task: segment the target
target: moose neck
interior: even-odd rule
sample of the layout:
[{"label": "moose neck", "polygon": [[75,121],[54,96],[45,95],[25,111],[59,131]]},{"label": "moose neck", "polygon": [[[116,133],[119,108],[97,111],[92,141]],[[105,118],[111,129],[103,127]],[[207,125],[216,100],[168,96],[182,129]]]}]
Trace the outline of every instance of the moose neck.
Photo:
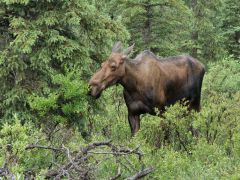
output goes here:
[{"label": "moose neck", "polygon": [[128,59],[125,64],[125,73],[123,77],[122,78],[119,83],[128,91],[130,92],[132,91],[136,91],[138,82],[139,82],[140,77],[139,76],[137,66],[135,63],[131,62]]}]

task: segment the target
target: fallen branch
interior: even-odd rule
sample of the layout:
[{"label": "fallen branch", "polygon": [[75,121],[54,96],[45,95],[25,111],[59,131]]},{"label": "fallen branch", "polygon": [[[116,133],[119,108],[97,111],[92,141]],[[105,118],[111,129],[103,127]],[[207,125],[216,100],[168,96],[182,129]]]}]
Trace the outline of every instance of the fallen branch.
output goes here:
[{"label": "fallen branch", "polygon": [[63,148],[57,148],[49,146],[45,146],[34,144],[30,144],[24,149],[28,150],[36,148],[41,149],[46,149],[56,151],[63,151]]},{"label": "fallen branch", "polygon": [[127,180],[136,180],[144,177],[155,170],[154,167],[150,166],[150,167],[144,169],[135,174],[134,176],[127,178]]},{"label": "fallen branch", "polygon": [[[49,170],[45,175],[45,179],[60,179],[64,177],[71,179],[91,179],[91,177],[94,173],[94,171],[99,165],[103,161],[92,161],[93,155],[96,154],[108,155],[108,154],[113,156],[105,156],[115,158],[118,169],[116,175],[110,178],[110,180],[114,180],[120,178],[122,174],[121,171],[121,167],[129,171],[130,173],[137,170],[134,165],[127,156],[133,154],[138,156],[139,162],[143,155],[139,148],[131,149],[123,147],[118,147],[112,144],[111,141],[104,141],[102,142],[96,142],[88,145],[75,153],[71,152],[68,148],[63,145],[61,148],[57,148],[49,146],[44,146],[36,144],[31,144],[26,147],[26,150],[30,150],[35,148],[51,150],[55,152],[60,152],[64,155],[65,154],[67,163],[61,165],[54,162],[52,163],[56,165],[56,169]],[[154,170],[153,166],[140,171],[133,176],[128,178],[130,180],[140,179],[153,171]],[[99,150],[100,147],[108,148],[100,151]],[[103,156],[95,156],[101,158]],[[119,158],[123,156],[123,159]],[[125,162],[121,162],[124,160]]]},{"label": "fallen branch", "polygon": [[142,159],[140,158],[144,155],[139,149],[139,145],[138,147],[132,150],[130,149],[123,149],[123,148],[118,151],[124,153],[129,154],[137,154],[139,158],[140,161]]},{"label": "fallen branch", "polygon": [[82,174],[87,174],[83,172],[88,172],[88,170],[84,170],[84,167],[81,171],[80,167],[75,167],[79,164],[85,164],[82,162],[86,161],[82,159],[88,152],[89,151],[97,147],[102,146],[111,146],[111,141],[106,141],[104,142],[99,142],[93,143],[89,145],[81,150],[80,151],[71,161],[57,169],[58,170],[53,170],[49,171],[46,175],[46,178],[52,178],[57,177],[59,178],[64,177],[65,172],[64,174],[63,172],[68,171],[72,171],[70,170],[74,169],[80,172],[82,171],[81,175]]},{"label": "fallen branch", "polygon": [[13,180],[15,179],[14,175],[11,173],[7,166],[7,163],[4,163],[4,165],[1,169],[0,167],[0,180],[2,176],[4,179],[8,179]]}]

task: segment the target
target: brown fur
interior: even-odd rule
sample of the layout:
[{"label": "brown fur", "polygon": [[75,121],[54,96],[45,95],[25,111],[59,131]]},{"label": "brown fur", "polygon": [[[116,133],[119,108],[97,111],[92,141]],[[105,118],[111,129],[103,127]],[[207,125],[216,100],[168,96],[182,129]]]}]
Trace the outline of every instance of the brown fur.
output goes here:
[{"label": "brown fur", "polygon": [[117,44],[118,46],[115,45],[113,49],[114,51],[110,56],[108,60],[103,63],[102,67],[98,72],[94,74],[89,83],[91,88],[90,94],[95,97],[98,98],[103,90],[114,84],[119,83],[124,87],[124,97],[128,110],[128,118],[131,129],[133,135],[140,129],[140,114],[149,113],[155,115],[154,108],[158,108],[162,112],[165,106],[169,106],[179,100],[185,99],[189,101],[189,108],[198,111],[200,110],[200,100],[202,80],[205,72],[204,67],[200,62],[188,55],[160,59],[149,51],[144,51],[137,56],[134,60],[128,60],[126,54],[117,51],[121,49],[121,45]]}]

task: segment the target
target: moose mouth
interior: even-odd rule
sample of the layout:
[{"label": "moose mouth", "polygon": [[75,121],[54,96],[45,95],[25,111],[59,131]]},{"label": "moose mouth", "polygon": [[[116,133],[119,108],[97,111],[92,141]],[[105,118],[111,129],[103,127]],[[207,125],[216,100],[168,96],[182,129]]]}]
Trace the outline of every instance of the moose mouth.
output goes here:
[{"label": "moose mouth", "polygon": [[95,98],[96,99],[98,99],[101,95],[102,91],[103,90],[96,86],[90,86],[90,91],[89,89],[88,95],[89,95]]},{"label": "moose mouth", "polygon": [[99,93],[95,95],[90,95],[93,97],[96,99],[97,99],[101,96],[101,92],[99,92]]}]

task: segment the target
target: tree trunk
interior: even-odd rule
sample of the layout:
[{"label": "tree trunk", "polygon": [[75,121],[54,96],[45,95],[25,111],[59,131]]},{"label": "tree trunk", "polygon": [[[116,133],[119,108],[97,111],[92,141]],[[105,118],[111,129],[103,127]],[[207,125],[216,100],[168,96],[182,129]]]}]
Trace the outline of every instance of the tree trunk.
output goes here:
[{"label": "tree trunk", "polygon": [[151,1],[147,1],[147,4],[145,5],[146,15],[146,20],[144,24],[143,31],[143,37],[144,43],[146,47],[149,47],[149,45],[151,38],[151,24],[152,12],[152,8],[150,2]]},{"label": "tree trunk", "polygon": [[191,51],[191,54],[193,57],[197,57],[197,50],[198,50],[197,46],[199,37],[199,33],[197,29],[197,23],[196,21],[198,17],[198,13],[200,13],[196,11],[198,11],[196,7],[197,7],[197,0],[191,0],[190,5],[191,8],[194,14],[194,18],[196,18],[194,25],[193,32],[192,30],[191,36],[193,43],[193,47]]}]

